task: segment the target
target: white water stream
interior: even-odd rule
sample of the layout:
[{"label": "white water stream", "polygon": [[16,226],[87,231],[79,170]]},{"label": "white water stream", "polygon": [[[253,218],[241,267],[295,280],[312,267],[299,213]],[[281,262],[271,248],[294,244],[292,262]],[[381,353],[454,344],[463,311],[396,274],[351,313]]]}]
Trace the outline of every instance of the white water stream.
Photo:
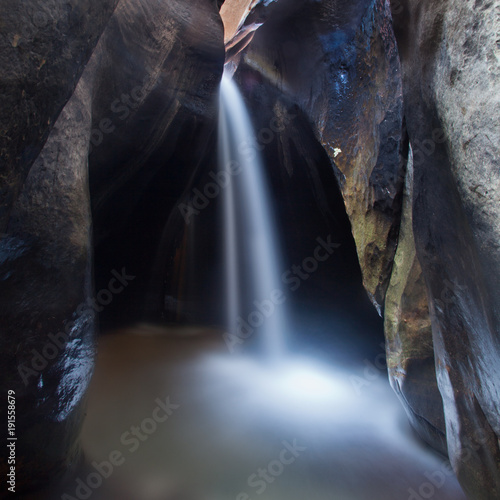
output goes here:
[{"label": "white water stream", "polygon": [[242,97],[235,83],[226,74],[222,79],[220,90],[219,154],[219,172],[227,172],[228,185],[223,191],[223,197],[226,280],[227,325],[231,339],[228,343],[239,344],[255,329],[263,342],[265,352],[274,358],[284,351],[284,337],[287,331],[285,305],[272,302],[273,292],[281,289],[280,277],[282,270],[279,246],[270,197],[266,182],[262,161],[256,149],[251,147],[254,131]]}]

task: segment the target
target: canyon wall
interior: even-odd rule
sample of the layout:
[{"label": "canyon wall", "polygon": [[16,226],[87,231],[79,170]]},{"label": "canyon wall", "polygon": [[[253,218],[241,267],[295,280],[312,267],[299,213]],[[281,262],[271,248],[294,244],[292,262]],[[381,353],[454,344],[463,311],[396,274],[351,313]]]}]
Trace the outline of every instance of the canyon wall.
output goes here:
[{"label": "canyon wall", "polygon": [[[393,3],[394,23],[401,57],[407,130],[413,150],[412,210],[413,228],[416,251],[426,286],[432,331],[437,381],[443,401],[448,455],[465,492],[473,499],[494,499],[500,495],[500,384],[499,287],[498,217],[499,147],[499,58],[498,34],[500,29],[498,4],[479,1],[419,2],[411,0]],[[422,336],[429,342],[428,327]]]},{"label": "canyon wall", "polygon": [[[498,497],[500,474],[498,429],[500,385],[498,299],[498,219],[499,47],[499,9],[492,3],[478,1],[433,3],[393,0],[390,14],[386,2],[352,2],[341,6],[336,2],[281,2],[261,8],[228,43],[228,60],[238,68],[236,76],[250,68],[262,77],[264,87],[276,88],[308,115],[312,129],[329,156],[349,215],[365,287],[378,311],[384,310],[389,377],[414,427],[423,439],[448,456],[466,493],[473,499],[492,499]],[[256,14],[265,23],[257,31],[253,30]]]},{"label": "canyon wall", "polygon": [[339,6],[336,2],[300,2],[291,0],[270,5],[265,22],[241,56],[240,66],[245,65],[259,72],[269,84],[277,88],[300,107],[309,118],[315,134],[330,158],[342,193],[356,243],[358,256],[363,272],[363,282],[376,308],[381,311],[390,273],[399,223],[405,163],[403,156],[404,146],[402,115],[403,107],[399,60],[388,5],[383,2],[360,0]]},{"label": "canyon wall", "polygon": [[[5,217],[0,247],[1,304],[2,392],[16,391],[16,433],[23,438],[17,441],[17,492],[41,487],[58,478],[79,460],[78,437],[86,388],[93,369],[96,314],[134,283],[135,276],[119,260],[112,263],[103,278],[105,284],[94,290],[92,273],[94,243],[116,225],[121,228],[156,172],[170,163],[181,134],[193,141],[201,122],[215,123],[216,94],[224,62],[223,30],[216,2],[201,0],[194,2],[169,2],[120,0],[111,16],[115,2],[103,2],[97,9],[84,0],[65,4],[64,12],[34,1],[1,8],[10,15],[1,22],[9,49],[2,53],[3,67],[12,69],[1,73],[9,92],[2,93],[2,207]],[[160,151],[160,159],[146,164],[155,151]],[[6,458],[0,468],[4,477],[8,469]],[[115,212],[109,213],[109,203],[115,203]]]},{"label": "canyon wall", "polygon": [[[418,434],[436,449],[448,455],[465,492],[474,500],[493,500],[500,496],[500,369],[499,134],[499,48],[500,12],[496,4],[480,0],[397,0],[313,1],[255,2],[239,29],[235,23],[246,3],[239,1],[227,46],[226,58],[248,101],[273,108],[256,114],[258,123],[286,124],[287,116],[300,116],[296,125],[275,136],[276,177],[292,178],[294,169],[310,169],[302,176],[313,184],[330,177],[316,170],[328,160],[339,190],[330,190],[335,201],[318,199],[318,208],[345,210],[348,216],[337,224],[345,230],[349,223],[365,289],[385,324],[389,378]],[[145,312],[159,316],[163,308],[162,286],[169,263],[157,264],[185,225],[177,209],[180,200],[188,200],[214,158],[218,86],[224,63],[224,36],[218,1],[104,1],[97,8],[84,0],[61,4],[32,0],[11,6],[1,0],[2,88],[0,95],[1,227],[0,253],[3,390],[16,390],[23,468],[17,484],[34,487],[76,463],[85,389],[93,368],[95,319],[98,313],[127,321]]]},{"label": "canyon wall", "polygon": [[40,152],[60,112],[71,96],[81,75],[118,0],[104,0],[98,4],[88,0],[71,0],[63,4],[55,0],[43,1],[34,0],[19,2],[1,0],[0,5],[1,19],[0,60],[2,71],[0,78],[0,155],[2,182],[0,198],[0,232],[5,230],[12,205],[34,161]]}]

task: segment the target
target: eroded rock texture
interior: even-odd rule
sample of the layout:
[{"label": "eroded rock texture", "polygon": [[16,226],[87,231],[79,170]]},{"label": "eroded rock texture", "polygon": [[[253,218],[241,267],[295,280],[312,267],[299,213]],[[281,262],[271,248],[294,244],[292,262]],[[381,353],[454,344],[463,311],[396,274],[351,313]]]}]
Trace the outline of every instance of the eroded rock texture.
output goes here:
[{"label": "eroded rock texture", "polygon": [[[384,305],[390,379],[419,435],[448,455],[467,494],[475,500],[500,498],[500,321],[499,126],[499,7],[483,0],[392,0],[393,21],[384,0],[324,1],[281,0],[257,2],[226,48],[247,100],[267,107],[255,120],[264,129],[275,119],[274,139],[267,152],[283,169],[272,173],[272,182],[297,188],[288,179],[299,179],[317,195],[317,209],[332,228],[348,234],[347,220],[329,220],[328,210],[341,210],[342,201],[334,189],[327,194],[320,185],[326,178],[324,164],[329,160],[347,210],[365,287],[380,313]],[[175,204],[193,198],[192,187],[202,182],[214,155],[216,95],[224,58],[220,1],[112,0],[93,5],[86,1],[2,3],[0,118],[1,199],[0,204],[0,289],[4,379],[1,391],[16,390],[21,471],[18,489],[44,482],[77,460],[83,395],[92,370],[94,319],[97,312],[137,319],[137,306],[156,313],[163,308],[161,288],[167,264],[155,267],[166,248],[182,244],[170,239],[187,227]],[[406,174],[407,132],[413,150],[412,161]],[[97,285],[92,291],[93,247],[96,251]],[[291,114],[300,117],[294,126],[288,126]],[[402,219],[401,206],[405,174],[406,184]]]},{"label": "eroded rock texture", "polygon": [[[2,239],[1,281],[2,367],[6,376],[2,377],[2,391],[14,390],[16,395],[17,475],[17,491],[57,478],[67,464],[74,464],[79,452],[74,445],[83,416],[81,404],[92,370],[94,354],[93,336],[95,312],[85,303],[92,294],[91,263],[91,223],[86,155],[89,137],[90,114],[81,117],[87,127],[73,127],[74,112],[86,97],[77,91],[61,113],[44,148],[30,170],[11,212],[7,229],[8,235]],[[6,470],[6,464],[2,462],[2,471]]]},{"label": "eroded rock texture", "polygon": [[0,4],[1,19],[0,24],[0,66],[2,70],[0,80],[0,232],[4,231],[12,205],[31,166],[38,155],[61,110],[71,96],[86,64],[118,0],[104,0],[98,3],[87,0],[74,0],[63,2],[56,0],[32,0],[17,2],[2,0]]},{"label": "eroded rock texture", "polygon": [[[1,244],[0,281],[3,367],[2,393],[15,389],[17,401],[17,434],[23,438],[18,444],[17,491],[45,485],[77,460],[79,453],[77,441],[82,415],[82,402],[93,365],[95,315],[133,284],[135,276],[119,258],[110,263],[94,298],[92,270],[92,207],[97,238],[105,240],[113,228],[122,233],[144,192],[155,184],[155,174],[167,168],[179,193],[175,156],[176,145],[182,141],[186,151],[202,123],[209,119],[214,122],[215,96],[224,61],[223,36],[217,3],[209,0],[168,2],[121,0],[112,15],[71,97],[60,114],[40,154],[27,174],[16,178],[22,186],[17,190],[13,184],[1,185],[13,202]],[[38,82],[32,98],[12,94],[12,106],[27,105],[31,110],[9,122],[10,139],[26,155],[35,157],[59,110],[67,99],[86,61],[84,55],[92,50],[99,23],[88,6],[80,12],[91,29],[83,43],[80,39],[81,28],[62,40],[59,32],[44,32],[55,48],[45,70],[55,72]],[[34,115],[40,127],[32,127],[23,142],[21,129]],[[32,41],[38,49],[49,50],[36,36]],[[18,67],[19,74],[32,75],[31,68]],[[85,49],[78,57],[74,51],[83,44]],[[18,38],[17,43],[22,54],[24,39]],[[1,465],[2,476],[7,473],[4,461]],[[90,201],[89,184],[93,194],[93,208]]]},{"label": "eroded rock texture", "polygon": [[[305,324],[288,333],[288,341],[293,342],[296,335],[307,347],[301,344],[300,349],[313,348],[320,338],[322,350],[331,343],[338,347],[339,340],[347,352],[349,344],[360,344],[377,354],[383,337],[382,324],[362,285],[362,277],[350,224],[345,209],[344,201],[330,159],[316,136],[307,114],[293,101],[256,69],[242,62],[234,75],[245,98],[255,132],[255,148],[262,157],[279,234],[280,252],[283,263],[280,274],[288,292],[287,314],[294,325]],[[302,274],[303,284],[295,283],[289,270],[293,270],[310,255],[317,243],[317,238],[327,239],[336,245],[335,250],[328,260],[323,262],[316,272]],[[331,335],[334,330],[350,333],[345,335]],[[247,145],[254,143],[250,137]],[[316,326],[324,321],[322,328]]]},{"label": "eroded rock texture", "polygon": [[391,384],[402,403],[413,426],[424,440],[446,456],[447,450],[442,399],[437,385],[431,323],[429,311],[426,285],[416,253],[413,231],[412,205],[413,185],[413,158],[410,154],[405,181],[402,218],[397,250],[395,255],[391,277],[385,300],[384,319],[388,371]]},{"label": "eroded rock texture", "polygon": [[393,3],[395,23],[402,62],[406,121],[414,158],[413,227],[417,254],[427,286],[438,384],[443,399],[449,455],[457,476],[470,498],[491,500],[500,496],[500,366],[498,281],[498,189],[499,87],[498,6],[493,2],[470,1],[422,2],[409,0]]},{"label": "eroded rock texture", "polygon": [[300,2],[289,0],[269,5],[266,22],[256,33],[249,47],[243,54],[241,64],[251,67],[298,105],[309,118],[316,136],[330,158],[340,186],[351,225],[363,274],[363,282],[377,308],[381,309],[390,274],[400,216],[404,163],[400,159],[403,148],[402,133],[402,100],[399,61],[388,8],[385,2],[361,0],[340,5],[335,2]]},{"label": "eroded rock texture", "polygon": [[[498,115],[498,7],[488,2],[393,2],[392,7],[404,71],[401,76],[385,3],[354,2],[339,9],[327,2],[300,4],[285,2],[267,7],[265,23],[255,34],[249,21],[229,44],[229,59],[236,63],[241,59],[237,76],[247,66],[301,107],[311,121],[316,135],[331,158],[350,218],[365,285],[377,307],[383,304],[399,225],[399,206],[404,162],[393,161],[398,152],[406,158],[401,122],[400,75],[403,81],[407,127],[413,151],[414,175],[407,178],[406,208],[386,306],[386,323],[391,380],[420,436],[440,450],[449,453],[457,475],[471,498],[497,498],[499,482],[499,420],[498,247],[498,120],[491,118]],[[251,78],[241,84],[255,85]]]},{"label": "eroded rock texture", "polygon": [[[91,102],[93,121],[89,162],[96,256],[97,289],[105,287],[110,271],[116,267],[126,267],[137,279],[127,293],[116,296],[103,312],[102,319],[110,317],[124,321],[136,320],[142,308],[158,313],[162,304],[159,294],[148,295],[151,280],[158,279],[154,265],[164,225],[184,191],[188,191],[201,163],[212,160],[215,143],[218,86],[223,69],[224,53],[222,26],[216,4],[207,0],[188,4],[183,1],[163,3],[151,2],[148,9],[134,1],[120,4],[97,48],[91,64],[96,64],[96,69],[84,74],[81,80],[92,83],[96,97]],[[135,32],[142,25],[141,34]]]}]

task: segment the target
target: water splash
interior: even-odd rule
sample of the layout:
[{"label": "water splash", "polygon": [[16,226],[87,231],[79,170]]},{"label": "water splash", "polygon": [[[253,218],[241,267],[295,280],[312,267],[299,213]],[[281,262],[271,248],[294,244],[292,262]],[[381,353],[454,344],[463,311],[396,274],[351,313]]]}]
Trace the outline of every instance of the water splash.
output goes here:
[{"label": "water splash", "polygon": [[223,75],[220,91],[219,138],[219,172],[227,178],[227,186],[223,191],[224,231],[226,272],[227,324],[231,338],[239,344],[255,332],[262,339],[266,353],[276,359],[284,350],[284,336],[287,329],[285,308],[280,275],[282,269],[279,246],[270,197],[265,178],[263,164],[256,147],[253,128],[242,97],[235,83],[227,75]]}]

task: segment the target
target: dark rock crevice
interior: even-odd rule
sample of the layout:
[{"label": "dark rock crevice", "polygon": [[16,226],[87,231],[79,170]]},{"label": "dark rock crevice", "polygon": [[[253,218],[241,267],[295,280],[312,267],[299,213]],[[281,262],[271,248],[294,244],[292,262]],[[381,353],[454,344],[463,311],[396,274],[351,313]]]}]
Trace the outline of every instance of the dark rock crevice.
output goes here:
[{"label": "dark rock crevice", "polygon": [[363,282],[377,308],[381,311],[396,245],[394,237],[398,232],[404,171],[404,162],[400,155],[403,145],[402,135],[402,103],[399,62],[395,40],[392,34],[390,13],[383,2],[359,1],[341,10],[327,3],[278,2],[266,22],[257,32],[249,48],[241,55],[243,62],[263,75],[268,81],[300,106],[309,118],[317,137],[330,158],[343,194],[345,204],[351,223],[363,274]]}]

